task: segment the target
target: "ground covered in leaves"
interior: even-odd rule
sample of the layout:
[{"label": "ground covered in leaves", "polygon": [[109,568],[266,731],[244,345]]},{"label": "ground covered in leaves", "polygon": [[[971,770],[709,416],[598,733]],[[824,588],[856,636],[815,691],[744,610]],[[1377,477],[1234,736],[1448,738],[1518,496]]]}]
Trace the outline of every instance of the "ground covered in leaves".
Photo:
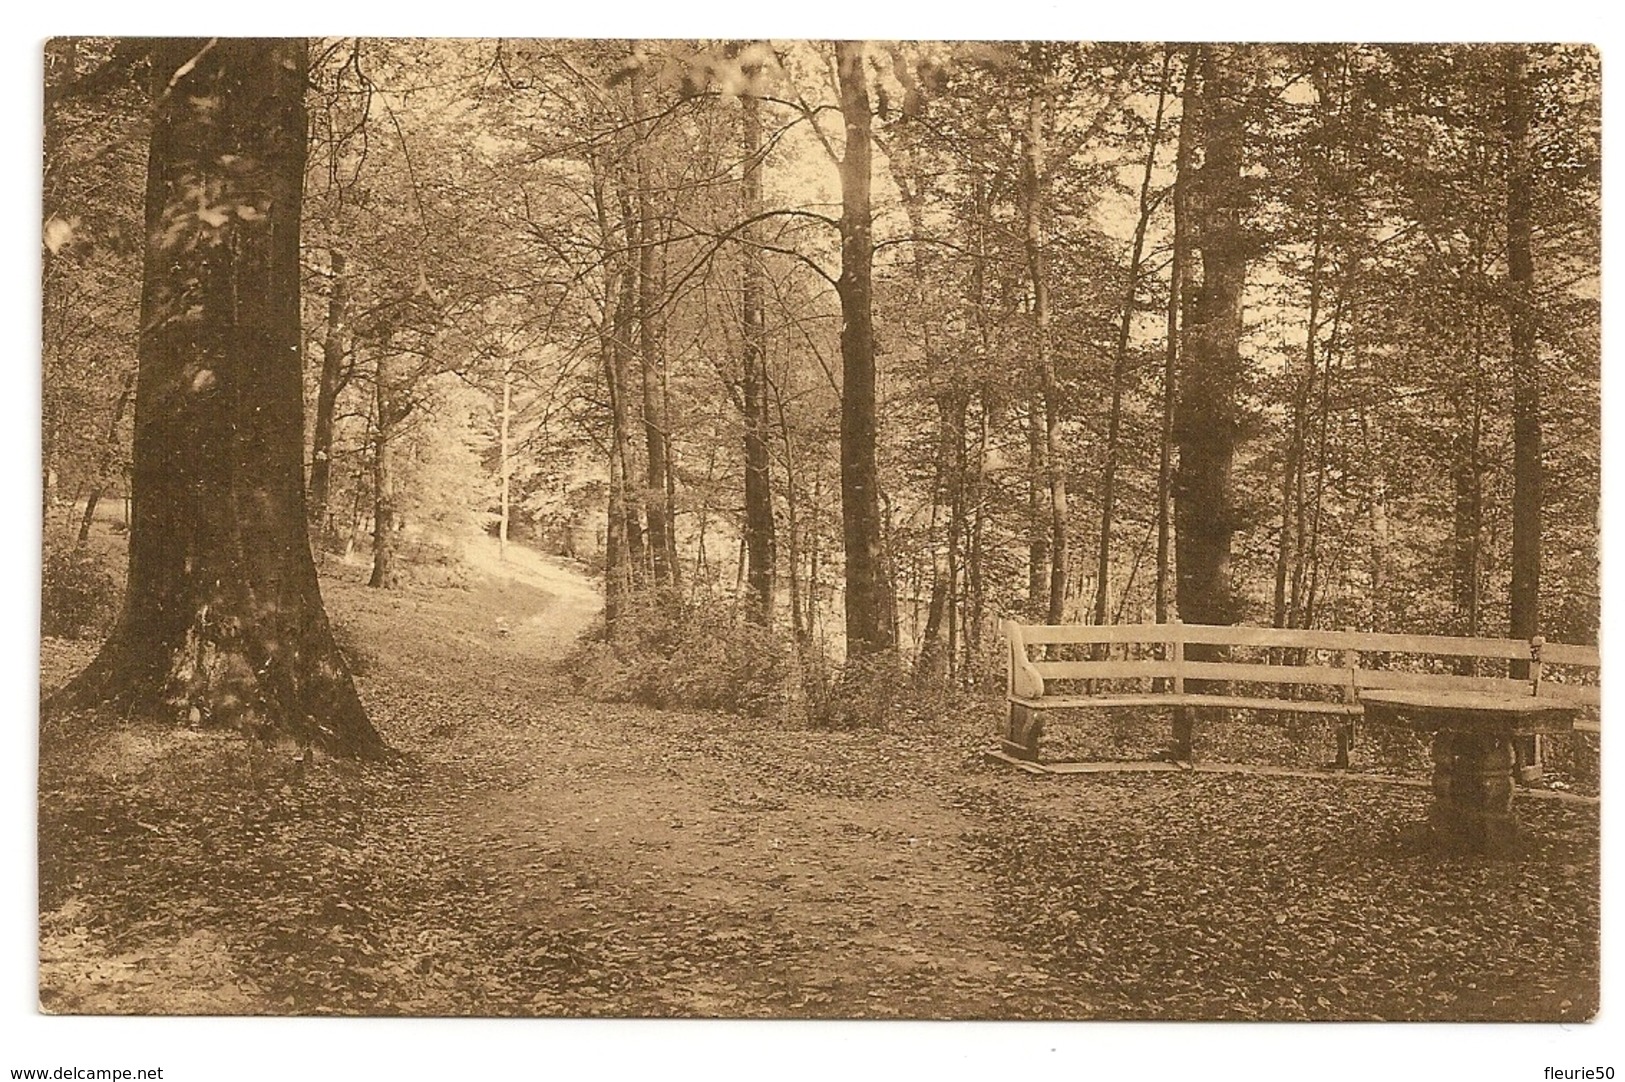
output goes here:
[{"label": "ground covered in leaves", "polygon": [[[997,705],[949,703],[853,732],[596,702],[557,663],[598,605],[584,576],[518,550],[507,566],[479,559],[465,587],[368,591],[354,569],[337,567],[323,585],[377,726],[403,756],[393,763],[303,762],[233,737],[84,714],[52,719],[41,734],[41,1002],[49,1012],[940,1018],[1588,1019],[1598,1008],[1599,809],[1585,800],[1520,797],[1527,841],[1516,855],[1495,861],[1439,855],[1421,834],[1427,789],[1365,781],[1203,773],[1030,776],[982,761],[996,726]],[[48,690],[89,659],[90,647],[47,639],[41,669]]]}]

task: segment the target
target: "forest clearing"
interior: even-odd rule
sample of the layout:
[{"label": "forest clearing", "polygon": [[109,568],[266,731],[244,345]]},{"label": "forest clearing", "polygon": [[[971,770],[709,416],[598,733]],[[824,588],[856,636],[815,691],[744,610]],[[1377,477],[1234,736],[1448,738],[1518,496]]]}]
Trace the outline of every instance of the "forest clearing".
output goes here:
[{"label": "forest clearing", "polygon": [[1602,1006],[1600,58],[1590,45],[79,37],[45,44],[39,1004],[48,1015],[1592,1022]]}]

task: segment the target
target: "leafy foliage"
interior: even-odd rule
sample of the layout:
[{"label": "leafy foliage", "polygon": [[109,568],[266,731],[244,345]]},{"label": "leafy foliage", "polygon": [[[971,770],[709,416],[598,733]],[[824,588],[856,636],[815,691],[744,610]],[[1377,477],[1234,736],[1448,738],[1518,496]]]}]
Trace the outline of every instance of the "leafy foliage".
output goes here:
[{"label": "leafy foliage", "polygon": [[101,639],[111,630],[122,603],[122,577],[109,567],[107,558],[95,549],[85,546],[47,545],[42,569],[41,630],[44,636],[73,639]]},{"label": "leafy foliage", "polygon": [[623,615],[606,642],[601,624],[581,643],[572,665],[583,687],[608,701],[635,701],[663,707],[721,710],[753,717],[782,717],[797,694],[795,652],[788,636],[742,620],[736,608],[713,601],[643,605]]}]

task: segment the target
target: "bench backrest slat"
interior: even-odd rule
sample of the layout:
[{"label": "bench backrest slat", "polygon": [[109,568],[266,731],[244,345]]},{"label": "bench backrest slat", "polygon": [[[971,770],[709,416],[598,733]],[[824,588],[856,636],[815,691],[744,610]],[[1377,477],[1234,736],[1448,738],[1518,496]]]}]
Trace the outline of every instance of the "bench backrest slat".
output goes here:
[{"label": "bench backrest slat", "polygon": [[1141,660],[1079,661],[1054,661],[1036,660],[1029,663],[1046,681],[1061,679],[1080,680],[1172,677],[1175,673],[1175,665],[1170,661]]},{"label": "bench backrest slat", "polygon": [[1353,649],[1365,653],[1392,653],[1527,660],[1531,654],[1529,641],[1514,639],[1485,639],[1345,631],[1269,628],[1213,625],[1182,625],[1185,642],[1224,645],[1294,647],[1333,650]]},{"label": "bench backrest slat", "polygon": [[1596,668],[1601,666],[1600,652],[1596,646],[1579,646],[1557,643],[1543,643],[1541,653],[1542,661],[1548,665],[1569,665]]},{"label": "bench backrest slat", "polygon": [[1168,641],[1172,628],[1187,625],[1157,624],[1115,625],[1026,625],[1016,624],[1025,643],[1036,645],[1055,643],[1074,644],[1123,643],[1152,643]]},{"label": "bench backrest slat", "polygon": [[1212,680],[1274,684],[1342,686],[1351,683],[1351,670],[1324,666],[1301,666],[1220,662],[1199,662],[1187,661],[1183,667],[1185,679]]},{"label": "bench backrest slat", "polygon": [[[1172,623],[1117,625],[1015,625],[1026,644],[1153,644],[1169,642],[1176,637],[1192,644],[1295,648],[1339,651],[1352,649],[1364,653],[1384,653],[1511,660],[1529,660],[1531,643],[1523,639],[1438,636],[1328,630]],[[1541,660],[1549,664],[1598,665],[1599,659],[1595,648],[1545,643]]]}]

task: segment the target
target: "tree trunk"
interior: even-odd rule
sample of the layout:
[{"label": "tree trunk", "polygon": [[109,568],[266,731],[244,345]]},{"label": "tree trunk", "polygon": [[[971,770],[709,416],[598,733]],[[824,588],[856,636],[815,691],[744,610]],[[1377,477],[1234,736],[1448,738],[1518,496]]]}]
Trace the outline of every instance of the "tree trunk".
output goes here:
[{"label": "tree trunk", "polygon": [[599,331],[600,364],[609,409],[608,478],[604,556],[606,630],[612,632],[631,597],[634,560],[629,529],[637,530],[636,516],[628,498],[628,420],[624,400],[626,311],[626,254],[615,252],[615,231],[611,222],[608,183],[600,160],[595,156],[590,159],[594,204],[604,268],[603,291]]},{"label": "tree trunk", "polygon": [[316,537],[329,533],[328,514],[335,405],[344,383],[349,286],[344,253],[336,249],[330,252],[331,273],[329,298],[314,423],[309,483],[309,524]]},{"label": "tree trunk", "polygon": [[1148,146],[1139,194],[1137,218],[1128,270],[1128,277],[1113,359],[1108,430],[1101,476],[1101,514],[1098,547],[1096,594],[1094,601],[1094,617],[1096,625],[1107,624],[1109,617],[1111,554],[1116,498],[1115,477],[1118,458],[1130,335],[1139,292],[1140,268],[1146,235],[1152,210],[1151,187],[1162,132],[1173,50],[1171,46],[1165,49],[1155,116]]},{"label": "tree trunk", "polygon": [[1219,46],[1203,46],[1201,82],[1203,162],[1193,183],[1194,245],[1200,252],[1203,279],[1190,304],[1176,425],[1180,462],[1175,488],[1177,586],[1180,617],[1190,623],[1231,624],[1239,618],[1239,604],[1230,577],[1230,545],[1237,524],[1231,472],[1242,429],[1241,402],[1247,375],[1239,349],[1246,268],[1246,244],[1241,217],[1244,126],[1239,87]]},{"label": "tree trunk", "polygon": [[[68,704],[109,700],[190,723],[222,725],[267,737],[281,735],[337,753],[376,756],[387,749],[366,716],[325,614],[306,532],[300,310],[299,228],[305,153],[306,45],[302,39],[162,39],[153,44],[155,114],[148,168],[145,257],[133,462],[133,514],[126,604],[113,634],[93,664],[54,701]],[[216,223],[195,216],[198,183],[228,195],[226,205],[253,209]]]},{"label": "tree trunk", "polygon": [[[1322,291],[1323,238],[1321,232],[1322,222],[1317,219],[1310,266],[1310,283],[1303,371],[1292,387],[1292,406],[1283,461],[1279,530],[1276,558],[1272,621],[1275,627],[1289,627],[1297,610],[1296,596],[1288,605],[1288,581],[1297,542],[1303,537],[1302,512],[1302,469],[1307,437],[1308,405],[1314,386],[1317,364],[1316,351]],[[1299,513],[1294,517],[1294,495]]]},{"label": "tree trunk", "polygon": [[1510,633],[1517,638],[1530,637],[1538,633],[1543,499],[1542,431],[1540,416],[1540,379],[1536,321],[1533,306],[1534,273],[1531,226],[1533,174],[1528,131],[1531,117],[1526,48],[1515,44],[1507,49],[1505,130],[1507,153],[1507,266],[1513,400],[1513,485],[1512,576],[1510,606]]},{"label": "tree trunk", "polygon": [[1042,395],[1032,392],[1028,397],[1026,423],[1028,459],[1027,480],[1028,579],[1027,588],[1027,607],[1029,619],[1035,622],[1044,622],[1048,609],[1050,553],[1050,535],[1045,500],[1047,489],[1046,445],[1041,420],[1043,413]]},{"label": "tree trunk", "polygon": [[[766,335],[764,313],[764,276],[759,247],[759,226],[754,222],[744,228],[742,311],[743,337],[741,384],[744,432],[744,511],[748,561],[747,586],[749,591],[748,618],[765,627],[772,625],[776,557],[768,435],[770,424],[766,382]],[[750,94],[742,96],[743,213],[747,221],[761,212],[762,134],[758,99]]]},{"label": "tree trunk", "polygon": [[639,232],[631,207],[631,199],[623,184],[619,193],[622,216],[622,235],[626,249],[622,254],[619,278],[619,295],[615,310],[611,385],[613,453],[619,454],[627,563],[632,589],[636,590],[647,580],[649,571],[645,541],[643,508],[646,496],[639,472],[633,437],[634,428],[642,424],[641,399],[633,399],[632,367],[634,350],[633,333],[638,311],[638,289],[637,256],[634,248]]},{"label": "tree trunk", "polygon": [[894,650],[895,604],[883,565],[877,450],[877,384],[872,323],[871,108],[865,79],[864,46],[862,42],[837,42],[835,46],[841,110],[845,127],[845,150],[840,166],[842,213],[840,225],[842,261],[838,289],[842,309],[841,490],[845,560],[847,650],[852,657]]},{"label": "tree trunk", "polygon": [[499,423],[499,479],[500,485],[499,560],[506,562],[510,527],[511,501],[511,433],[513,380],[511,359],[504,356],[502,370],[502,399]]},{"label": "tree trunk", "polygon": [[78,543],[82,545],[87,543],[96,508],[105,489],[110,469],[118,447],[118,431],[135,391],[136,369],[131,369],[125,377],[109,423],[103,447],[98,459],[92,487],[88,495],[77,537]]},{"label": "tree trunk", "polygon": [[396,540],[395,443],[401,418],[395,398],[394,375],[391,371],[389,345],[387,340],[378,354],[375,383],[375,434],[373,464],[373,563],[368,585],[375,588],[393,589],[401,585],[396,564]]},{"label": "tree trunk", "polygon": [[668,426],[664,402],[664,323],[660,311],[661,299],[655,264],[656,250],[660,245],[656,236],[646,163],[640,163],[638,205],[638,247],[637,260],[638,345],[645,451],[644,508],[647,525],[646,535],[654,583],[661,589],[674,585],[676,566],[669,505]]},{"label": "tree trunk", "polygon": [[1182,351],[1181,314],[1189,271],[1186,201],[1192,174],[1190,161],[1193,141],[1196,135],[1200,96],[1193,92],[1199,55],[1198,47],[1188,47],[1183,79],[1181,113],[1172,197],[1173,229],[1163,374],[1163,393],[1157,490],[1157,513],[1156,572],[1154,594],[1154,620],[1162,624],[1169,620],[1170,545],[1173,475],[1173,453],[1178,381],[1178,364]]},{"label": "tree trunk", "polygon": [[1029,125],[1023,137],[1024,236],[1028,273],[1032,285],[1036,364],[1044,410],[1044,455],[1048,493],[1049,573],[1046,618],[1050,624],[1062,623],[1068,573],[1067,491],[1060,423],[1060,391],[1052,349],[1047,240],[1045,226],[1047,178],[1046,153],[1049,95],[1043,42],[1030,45],[1036,76],[1044,81],[1029,99]]}]

